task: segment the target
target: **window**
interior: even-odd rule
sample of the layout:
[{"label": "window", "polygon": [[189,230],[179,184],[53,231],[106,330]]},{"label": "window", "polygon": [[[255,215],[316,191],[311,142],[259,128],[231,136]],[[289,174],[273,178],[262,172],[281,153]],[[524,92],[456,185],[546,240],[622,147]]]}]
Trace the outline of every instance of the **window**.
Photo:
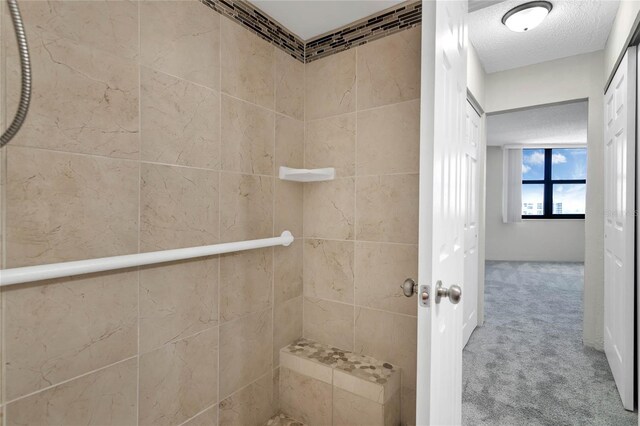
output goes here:
[{"label": "window", "polygon": [[522,182],[522,217],[526,219],[545,218],[585,218],[586,166],[587,148],[559,148],[557,149],[523,149]]}]

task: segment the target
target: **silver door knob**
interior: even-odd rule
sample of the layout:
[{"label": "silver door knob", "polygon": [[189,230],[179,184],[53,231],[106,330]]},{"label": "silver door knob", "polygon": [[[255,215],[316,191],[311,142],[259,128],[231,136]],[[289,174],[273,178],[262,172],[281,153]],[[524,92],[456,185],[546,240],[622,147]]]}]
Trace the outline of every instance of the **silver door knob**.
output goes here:
[{"label": "silver door knob", "polygon": [[407,278],[401,286],[403,293],[406,297],[410,297],[418,291],[417,285],[413,279],[409,278]]},{"label": "silver door knob", "polygon": [[461,300],[462,295],[462,291],[460,287],[456,285],[453,285],[448,288],[444,287],[441,281],[437,281],[436,286],[436,295],[435,302],[440,304],[440,299],[444,297],[449,299],[451,303],[456,304]]}]

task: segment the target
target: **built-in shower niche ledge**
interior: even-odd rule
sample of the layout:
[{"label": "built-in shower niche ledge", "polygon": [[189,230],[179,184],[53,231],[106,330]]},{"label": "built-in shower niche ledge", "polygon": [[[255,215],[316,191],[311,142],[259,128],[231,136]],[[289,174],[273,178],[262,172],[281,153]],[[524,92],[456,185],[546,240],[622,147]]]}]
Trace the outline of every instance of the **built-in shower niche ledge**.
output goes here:
[{"label": "built-in shower niche ledge", "polygon": [[280,354],[280,375],[279,383],[280,408],[282,412],[308,425],[345,425],[362,424],[383,426],[400,424],[400,368],[388,363],[366,356],[342,350],[306,339],[301,339],[281,349]]},{"label": "built-in shower niche ledge", "polygon": [[335,168],[331,167],[327,168],[309,169],[300,169],[281,166],[279,170],[279,179],[298,182],[314,182],[327,181],[335,179]]}]

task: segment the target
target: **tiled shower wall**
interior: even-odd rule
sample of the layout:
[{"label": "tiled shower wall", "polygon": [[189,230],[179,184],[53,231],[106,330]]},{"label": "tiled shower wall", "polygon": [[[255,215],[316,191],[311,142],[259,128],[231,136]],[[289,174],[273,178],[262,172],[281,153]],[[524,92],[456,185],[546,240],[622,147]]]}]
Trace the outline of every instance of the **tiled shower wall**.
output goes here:
[{"label": "tiled shower wall", "polygon": [[[302,166],[304,125],[304,65],[199,2],[121,1],[57,1],[21,1],[33,61],[34,95],[29,117],[18,137],[3,151],[3,267],[14,267],[274,236],[286,229],[302,236],[302,187],[273,177],[278,165]],[[302,334],[302,240],[289,247],[262,250],[152,267],[23,285],[2,291],[2,406],[6,424],[88,424],[141,425],[260,424],[278,407],[273,392],[277,350]],[[3,85],[7,90],[3,119],[13,113],[19,85],[17,53],[7,10],[3,10]]]},{"label": "tiled shower wall", "polygon": [[415,396],[417,307],[415,298],[403,297],[400,287],[405,278],[417,276],[419,137],[420,79],[420,27],[416,27],[316,61],[306,64],[305,167],[335,166],[338,178],[334,181],[304,185],[304,337],[394,363],[402,368],[402,424],[415,423]]}]

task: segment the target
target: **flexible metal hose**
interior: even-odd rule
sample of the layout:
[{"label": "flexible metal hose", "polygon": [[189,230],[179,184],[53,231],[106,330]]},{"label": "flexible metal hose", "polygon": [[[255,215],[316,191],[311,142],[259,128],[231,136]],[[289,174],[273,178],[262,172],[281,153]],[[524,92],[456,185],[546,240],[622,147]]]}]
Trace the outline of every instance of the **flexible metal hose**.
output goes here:
[{"label": "flexible metal hose", "polygon": [[20,100],[15,116],[10,125],[0,138],[0,148],[7,144],[15,135],[19,130],[26,118],[30,102],[31,94],[31,71],[28,47],[26,36],[19,8],[16,0],[8,0],[8,5],[12,19],[18,44],[21,67],[22,82]]}]

